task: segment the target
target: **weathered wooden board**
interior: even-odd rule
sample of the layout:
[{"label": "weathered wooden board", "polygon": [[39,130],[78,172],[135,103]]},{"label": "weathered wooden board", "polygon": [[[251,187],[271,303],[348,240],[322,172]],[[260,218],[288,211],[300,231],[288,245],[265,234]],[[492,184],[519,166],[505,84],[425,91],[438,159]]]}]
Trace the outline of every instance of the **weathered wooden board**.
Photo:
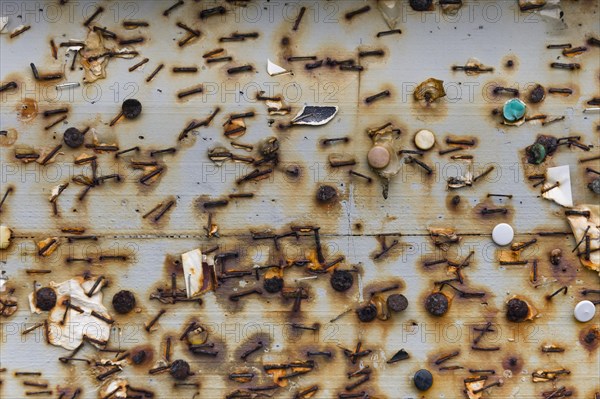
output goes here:
[{"label": "weathered wooden board", "polygon": [[[536,13],[521,13],[515,1],[466,2],[457,16],[446,15],[439,10],[417,14],[405,3],[397,26],[403,33],[376,38],[376,33],[388,29],[374,1],[250,2],[243,8],[223,1],[227,14],[200,21],[199,11],[222,4],[187,1],[167,17],[161,15],[174,1],[83,1],[65,3],[1,1],[1,14],[10,18],[9,30],[22,23],[32,28],[17,37],[0,36],[0,80],[19,82],[19,89],[0,93],[0,130],[17,131],[16,144],[50,149],[60,143],[66,127],[93,127],[103,142],[116,142],[121,150],[140,145],[141,152],[116,159],[112,153],[98,154],[98,175],[119,174],[123,179],[93,188],[83,201],[77,200],[82,188],[72,182],[59,198],[56,216],[48,199],[52,189],[91,169],[73,165],[73,158],[81,153],[64,148],[54,163],[43,166],[14,159],[14,145],[0,136],[0,194],[13,187],[0,212],[1,223],[12,228],[15,238],[8,250],[0,251],[1,266],[20,305],[15,315],[1,320],[0,393],[3,398],[24,398],[24,380],[47,380],[56,398],[60,387],[82,388],[81,398],[99,398],[97,374],[82,362],[61,363],[57,359],[69,352],[47,344],[40,329],[22,337],[21,330],[45,319],[30,312],[27,299],[35,281],[44,286],[82,274],[105,275],[111,284],[103,290],[106,307],[117,290],[130,289],[137,295],[140,312],[125,317],[116,315],[109,346],[128,350],[148,344],[155,351],[152,363],[139,367],[128,365],[118,375],[162,398],[223,398],[237,389],[273,384],[262,364],[307,360],[307,350],[331,350],[333,358],[315,357],[315,371],[289,380],[289,385],[267,393],[286,399],[315,384],[320,388],[314,398],[336,398],[351,381],[346,374],[358,368],[343,353],[342,348],[354,349],[358,340],[372,352],[359,362],[374,369],[369,381],[351,392],[364,391],[373,398],[411,398],[419,395],[411,380],[416,369],[429,368],[436,381],[425,397],[461,398],[469,369],[495,369],[487,383],[502,379],[504,384],[483,394],[499,398],[535,398],[565,385],[575,397],[590,398],[600,391],[598,343],[586,346],[583,336],[599,324],[597,315],[590,323],[577,323],[571,314],[583,288],[599,289],[598,274],[581,267],[571,250],[576,243],[572,235],[539,236],[540,231],[570,232],[562,207],[544,199],[526,176],[552,166],[570,164],[574,204],[597,203],[598,197],[586,187],[592,178],[585,167],[599,169],[600,162],[578,163],[579,159],[599,154],[598,113],[583,113],[587,101],[600,92],[598,46],[570,60],[547,44],[584,45],[589,36],[598,37],[598,1],[561,1],[565,24],[544,20]],[[311,274],[297,266],[285,270],[286,286],[303,286],[310,292],[299,313],[291,312],[293,301],[276,295],[251,296],[232,303],[228,295],[263,285],[252,276],[230,280],[203,298],[203,304],[162,305],[148,298],[159,287],[170,287],[171,260],[196,247],[240,254],[226,265],[237,270],[315,257],[313,235],[281,239],[278,251],[271,240],[252,240],[252,232],[269,231],[279,234],[301,225],[319,225],[327,261],[344,255],[343,269],[358,267],[354,287],[345,294],[332,291],[328,274]],[[69,70],[73,56],[60,47],[57,61],[51,56],[49,41],[85,40],[87,29],[81,24],[97,6],[105,7],[94,23],[126,37],[145,36],[136,59],[110,59],[106,79],[59,92],[53,83],[36,82],[28,66],[33,61],[42,72],[64,71],[68,82],[81,82],[83,70]],[[430,176],[414,165],[405,163],[390,184],[389,198],[383,199],[381,183],[365,160],[372,142],[365,131],[388,122],[401,128],[401,147],[412,149],[414,132],[425,127],[436,133],[437,146],[422,158],[435,170]],[[221,127],[230,113],[255,111],[240,142],[254,144],[269,136],[279,137],[281,161],[269,179],[237,185],[236,180],[253,170],[255,166],[229,162],[217,168],[206,152],[219,145],[232,149]],[[535,83],[574,90],[572,96],[551,95],[529,111],[566,119],[547,125],[534,122],[517,127],[505,126],[491,112],[509,98],[490,94],[496,84],[520,89],[522,99]],[[448,315],[433,319],[422,306],[426,295],[436,289],[434,282],[455,277],[442,265],[423,267],[425,260],[446,258],[460,262],[472,251],[476,253],[466,269],[463,290],[485,292],[485,298],[465,299],[455,295]],[[461,153],[473,154],[476,174],[493,165],[495,170],[470,188],[448,191],[445,182],[461,165],[438,153],[448,136],[474,136],[478,145]],[[369,299],[369,291],[398,282],[411,305],[385,322],[360,323],[353,311]],[[541,133],[557,136],[578,135],[592,150],[564,146],[538,170],[523,163],[524,149]],[[527,265],[499,267],[498,249],[490,239],[491,229],[499,222],[511,223],[517,234],[516,241],[539,240],[521,254]],[[174,388],[170,375],[147,373],[162,358],[167,335],[174,338],[172,359],[188,359],[200,387]],[[287,55],[357,59],[357,50],[384,49],[385,56],[358,60],[366,69],[359,73],[327,67],[306,71],[303,62],[286,63]],[[307,104],[339,106],[337,118],[323,127],[276,128]],[[209,327],[218,357],[194,357],[178,337],[192,318]],[[150,159],[149,151],[175,146],[178,152],[156,157],[166,168],[158,183],[146,188],[139,183],[141,173],[130,168],[129,159]],[[412,92],[419,83],[431,77],[444,80],[447,96],[430,109],[414,103]],[[539,310],[539,318],[530,323],[509,323],[505,316],[505,302],[513,295],[523,295]],[[454,227],[463,239],[446,253],[431,244],[427,227]],[[258,91],[282,96],[293,111],[270,125],[266,104],[255,99]],[[210,212],[221,237],[205,237],[209,214],[200,204],[240,192],[254,192],[254,198],[237,199]],[[354,170],[374,177],[372,184],[348,174],[348,168],[330,168],[327,157],[332,153],[351,154],[358,160]],[[109,126],[126,97],[143,102],[142,117]],[[497,352],[472,351],[473,327],[492,322],[497,333],[485,335],[484,345],[501,347]],[[451,71],[451,65],[464,65],[471,56],[494,68],[494,73],[471,76]],[[222,109],[211,125],[178,142],[180,131],[192,120],[206,118],[217,106]],[[60,228],[83,226],[98,240],[68,243]],[[554,382],[532,383],[533,371],[564,368],[571,371]],[[60,236],[61,245],[51,257],[38,257],[35,241]],[[40,114],[29,122],[20,121],[16,112],[25,98],[34,98]],[[325,206],[316,201],[316,189],[324,183],[336,187],[340,200]],[[220,46],[226,49],[232,63],[207,65],[201,55]],[[43,118],[43,111],[69,106],[67,121],[45,131],[52,118]],[[177,202],[159,222],[141,216],[169,198]],[[175,24],[180,21],[203,32],[200,38],[181,48],[176,43],[187,34]],[[294,75],[270,77],[266,72],[267,59],[294,70]],[[259,38],[221,44],[218,39],[236,32],[258,32]],[[178,92],[202,83],[205,92],[186,101],[175,99]],[[378,261],[372,258],[381,248],[377,236],[400,242]],[[227,378],[232,372],[255,372],[253,382],[242,385]],[[508,214],[483,217],[480,212],[483,206],[507,206]],[[238,358],[261,338],[266,346],[244,363]],[[581,69],[573,71],[550,69],[550,62],[580,62]],[[96,361],[112,357],[87,347],[77,356]],[[228,76],[227,67],[253,64],[254,73]],[[401,347],[411,354],[409,359],[392,365],[385,363]],[[126,31],[122,20],[145,20],[151,27]],[[161,309],[168,310],[150,334],[143,327]],[[365,105],[364,98],[388,88],[391,97]],[[561,267],[549,263],[549,252],[559,247],[564,252]],[[347,22],[344,14],[368,4],[372,10]],[[433,363],[440,355],[460,349],[460,355],[440,366]],[[350,142],[323,147],[321,139],[349,136]],[[173,74],[174,66],[199,66],[197,74]],[[96,261],[100,255],[127,254],[128,261]],[[565,346],[565,353],[541,353],[544,344]],[[308,8],[297,31],[291,30],[301,5]],[[318,332],[293,328],[290,323],[319,324]],[[538,284],[529,282],[533,260],[539,262]],[[15,377],[17,371],[42,371],[41,378]],[[92,264],[67,263],[67,257],[93,257]],[[292,177],[283,172],[290,165],[300,166],[300,177]],[[567,293],[546,301],[545,296],[567,285]],[[149,84],[146,79],[161,62],[166,66]],[[146,56],[150,62],[132,73],[127,70]],[[463,197],[457,210],[448,204],[456,193]],[[513,198],[487,198],[488,193],[512,194]],[[49,274],[27,274],[26,269],[49,269]],[[452,371],[438,370],[445,365],[465,367]],[[291,39],[287,48],[280,45],[283,37]],[[235,149],[236,154],[259,156]]]}]

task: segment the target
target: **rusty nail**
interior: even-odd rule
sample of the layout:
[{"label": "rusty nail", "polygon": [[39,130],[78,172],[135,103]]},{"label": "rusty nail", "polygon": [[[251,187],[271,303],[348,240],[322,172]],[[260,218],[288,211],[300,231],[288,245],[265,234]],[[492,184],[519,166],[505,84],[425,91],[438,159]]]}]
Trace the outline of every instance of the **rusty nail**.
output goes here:
[{"label": "rusty nail", "polygon": [[241,355],[241,359],[244,360],[246,360],[250,355],[263,348],[264,345],[263,345],[262,341],[259,341],[255,347],[246,351]]},{"label": "rusty nail", "polygon": [[67,116],[65,115],[58,119],[54,122],[44,127],[44,130],[49,130],[53,128],[55,126],[67,119]]},{"label": "rusty nail", "polygon": [[151,328],[157,323],[161,316],[165,314],[167,310],[161,309],[157,315],[148,323],[146,324],[145,329],[148,332],[150,332]]},{"label": "rusty nail", "polygon": [[132,72],[141,66],[147,63],[149,60],[148,58],[144,58],[143,60],[129,68],[129,72]]},{"label": "rusty nail", "polygon": [[150,82],[164,67],[164,64],[160,64],[146,79],[146,82]]}]

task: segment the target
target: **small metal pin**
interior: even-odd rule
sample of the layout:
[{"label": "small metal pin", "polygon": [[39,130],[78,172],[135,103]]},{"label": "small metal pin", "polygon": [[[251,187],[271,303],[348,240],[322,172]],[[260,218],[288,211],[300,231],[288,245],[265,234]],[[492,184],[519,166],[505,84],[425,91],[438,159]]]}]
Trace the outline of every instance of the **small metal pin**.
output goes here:
[{"label": "small metal pin", "polygon": [[178,150],[174,147],[170,147],[165,149],[157,150],[150,152],[150,156],[153,157],[157,155],[166,154],[172,154],[176,152]]},{"label": "small metal pin", "polygon": [[550,67],[556,69],[562,69],[573,70],[580,69],[581,65],[577,63],[562,63],[554,62],[550,64]]},{"label": "small metal pin", "polygon": [[492,347],[481,347],[473,345],[472,347],[471,345],[471,349],[477,351],[484,351],[488,352],[492,351],[496,351],[500,350],[500,347],[496,346]]},{"label": "small metal pin", "polygon": [[367,180],[368,183],[370,183],[374,180],[372,178],[368,176],[361,173],[355,171],[351,169],[350,171],[349,169],[349,174],[352,175],[360,177],[366,180]]},{"label": "small metal pin", "polygon": [[154,222],[158,222],[164,215],[165,213],[171,209],[171,208],[175,203],[175,201],[174,200],[170,200],[165,206],[154,218]]},{"label": "small metal pin", "polygon": [[222,15],[226,13],[226,9],[222,6],[212,8],[203,10],[199,14],[200,19],[205,19],[211,17],[211,16]]},{"label": "small metal pin", "polygon": [[359,58],[372,57],[381,57],[385,55],[385,52],[382,50],[371,50],[369,51],[360,51],[358,55]]},{"label": "small metal pin", "polygon": [[125,46],[133,44],[144,43],[145,39],[144,37],[136,37],[138,38],[124,39],[123,39],[118,42],[120,46]]},{"label": "small metal pin", "polygon": [[254,69],[255,68],[251,65],[242,65],[244,66],[240,66],[227,69],[227,73],[231,75],[240,73],[245,72],[253,71]]},{"label": "small metal pin", "polygon": [[364,67],[359,65],[340,65],[339,68],[342,71],[355,71],[360,72],[364,70]]},{"label": "small metal pin", "polygon": [[148,323],[146,324],[145,329],[149,333],[151,329],[166,312],[166,310],[162,309],[161,309],[157,315]]},{"label": "small metal pin", "polygon": [[528,260],[524,260],[506,261],[502,261],[502,260],[498,263],[502,266],[521,265],[527,265],[529,261]]},{"label": "small metal pin", "polygon": [[444,355],[440,356],[434,363],[436,364],[434,365],[439,365],[459,355],[461,353],[458,351],[454,351],[454,352]]},{"label": "small metal pin", "polygon": [[600,159],[600,155],[596,155],[598,156],[587,157],[589,158],[583,158],[579,160],[579,163],[584,163],[592,161],[598,160]]},{"label": "small metal pin", "polygon": [[399,29],[392,29],[394,30],[382,31],[377,33],[376,37],[381,37],[390,35],[395,34],[400,34],[403,32]]},{"label": "small metal pin", "polygon": [[538,239],[534,238],[532,240],[516,245],[515,244],[511,245],[511,250],[515,251],[519,251],[524,249],[536,243]]},{"label": "small metal pin", "polygon": [[196,37],[200,36],[201,34],[202,33],[198,30],[194,29],[183,23],[179,22],[177,22],[177,26],[185,30],[189,33]]},{"label": "small metal pin", "polygon": [[206,59],[206,63],[209,64],[214,63],[225,62],[229,62],[233,60],[233,57],[229,56],[225,56],[223,57],[215,57]]},{"label": "small metal pin", "polygon": [[441,150],[439,151],[439,155],[444,155],[446,154],[455,152],[460,151],[464,149],[463,147],[453,147],[455,148],[444,149],[446,150]]},{"label": "small metal pin", "polygon": [[26,25],[19,29],[12,32],[9,37],[12,39],[31,29],[31,27],[30,25]]},{"label": "small metal pin", "polygon": [[495,168],[494,166],[490,166],[483,172],[479,175],[473,178],[474,183],[475,182],[481,178],[484,177],[493,171]]},{"label": "small metal pin", "polygon": [[365,103],[368,104],[369,104],[379,99],[386,98],[384,97],[389,97],[391,94],[389,90],[385,90],[381,92],[374,95],[370,96],[365,99]]},{"label": "small metal pin", "polygon": [[143,60],[129,68],[129,72],[132,72],[139,68],[141,66],[145,64],[149,61],[149,58],[144,58]]},{"label": "small metal pin", "polygon": [[559,187],[560,186],[560,182],[557,182],[552,185],[546,188],[542,189],[541,193],[543,194],[548,192],[554,189]]},{"label": "small metal pin", "polygon": [[241,355],[241,359],[245,361],[250,355],[256,352],[264,347],[264,343],[263,345],[262,341],[259,341],[255,347],[246,351]]},{"label": "small metal pin", "polygon": [[408,156],[405,161],[405,163],[409,164],[411,163],[415,163],[425,170],[427,173],[429,175],[433,173],[433,169],[426,164],[420,160],[411,156]]},{"label": "small metal pin", "polygon": [[0,86],[0,93],[11,89],[16,89],[18,86],[16,82],[12,81],[10,82],[9,82]]},{"label": "small metal pin", "polygon": [[128,29],[138,28],[145,27],[149,27],[149,23],[145,21],[144,21],[124,20],[122,23],[123,27],[127,28]]},{"label": "small metal pin", "polygon": [[173,67],[172,69],[173,73],[194,73],[198,72],[198,68],[196,67]]},{"label": "small metal pin", "polygon": [[46,131],[51,129],[60,123],[66,120],[68,116],[64,115],[52,123],[44,127],[44,131],[45,129]]},{"label": "small metal pin", "polygon": [[236,302],[241,298],[253,294],[262,295],[262,291],[259,289],[252,289],[246,291],[235,294],[233,294],[229,296],[229,300]]},{"label": "small metal pin", "polygon": [[446,144],[454,145],[458,145],[473,146],[476,144],[476,140],[472,139],[452,139],[448,137],[445,139]]},{"label": "small metal pin", "polygon": [[365,6],[360,8],[346,13],[345,15],[345,19],[348,20],[350,20],[356,16],[367,12],[370,11],[371,7],[367,5]]},{"label": "small metal pin", "polygon": [[146,82],[150,82],[164,67],[164,64],[160,64],[146,79]]},{"label": "small metal pin", "polygon": [[305,69],[310,70],[318,68],[322,66],[324,61],[323,60],[319,60],[312,63],[309,63],[305,64]]},{"label": "small metal pin", "polygon": [[117,35],[113,32],[108,30],[107,28],[98,26],[95,26],[91,29],[95,32],[100,32],[103,37],[109,39],[113,39],[113,40],[117,39]]},{"label": "small metal pin", "polygon": [[317,60],[317,56],[291,56],[287,58],[288,63],[289,62],[304,61],[315,61]]},{"label": "small metal pin", "polygon": [[301,7],[298,15],[296,19],[292,28],[293,31],[297,31],[304,15],[306,11],[306,7],[302,6],[304,7]]},{"label": "small metal pin", "polygon": [[102,275],[98,277],[94,284],[86,294],[86,296],[91,297],[93,296],[100,283],[106,278]]},{"label": "small metal pin", "polygon": [[41,165],[46,165],[58,152],[62,147],[62,144],[59,144],[51,151],[47,154],[45,158],[41,161]]},{"label": "small metal pin", "polygon": [[83,22],[83,25],[87,27],[88,26],[89,26],[92,21],[100,14],[104,11],[104,8],[102,7],[98,7],[92,15]]},{"label": "small metal pin", "polygon": [[180,0],[178,1],[163,12],[163,16],[169,16],[170,13],[184,4],[184,0]]}]

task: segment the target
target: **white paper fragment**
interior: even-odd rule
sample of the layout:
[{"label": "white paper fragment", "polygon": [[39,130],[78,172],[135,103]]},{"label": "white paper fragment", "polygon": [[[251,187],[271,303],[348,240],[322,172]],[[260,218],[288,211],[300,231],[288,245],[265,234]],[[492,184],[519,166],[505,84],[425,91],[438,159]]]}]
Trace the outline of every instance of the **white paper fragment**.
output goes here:
[{"label": "white paper fragment", "polygon": [[201,290],[203,277],[202,268],[202,254],[199,248],[191,251],[187,252],[182,255],[182,259],[185,281],[187,297],[190,298],[199,294]]},{"label": "white paper fragment", "polygon": [[400,0],[378,0],[378,7],[385,21],[390,29],[394,29],[400,17],[402,6]]},{"label": "white paper fragment", "polygon": [[10,245],[10,241],[12,234],[11,230],[6,226],[2,225],[0,227],[0,249],[6,249]]},{"label": "white paper fragment", "polygon": [[579,215],[572,215],[566,216],[573,232],[574,238],[576,243],[582,242],[579,247],[579,253],[585,253],[585,241],[584,237],[586,234],[590,236],[590,260],[585,259],[585,255],[579,256],[580,262],[586,267],[596,271],[600,274],[600,251],[597,250],[600,246],[600,205],[595,204],[593,205],[578,205],[572,209],[583,212],[587,211],[591,213],[589,218]]},{"label": "white paper fragment", "polygon": [[0,293],[6,291],[6,284],[9,278],[8,277],[5,272],[6,271],[2,271],[2,272],[0,275]]},{"label": "white paper fragment", "polygon": [[182,254],[182,260],[186,289],[187,298],[191,298],[204,293],[214,288],[215,275],[214,268],[214,263],[213,259],[203,255],[200,249],[196,249]]},{"label": "white paper fragment", "polygon": [[289,71],[282,67],[274,63],[269,59],[267,61],[267,71],[270,76],[275,76],[284,74],[291,73],[291,71]]},{"label": "white paper fragment", "polygon": [[9,19],[7,16],[1,16],[0,19],[0,33],[6,33],[5,30],[8,25]]},{"label": "white paper fragment", "polygon": [[[95,279],[84,280],[79,277],[57,284],[51,281],[50,286],[55,289],[57,296],[57,304],[50,312],[48,319],[49,325],[49,342],[53,345],[62,347],[68,350],[75,350],[83,341],[83,335],[98,341],[109,341],[111,325],[92,315],[92,310],[110,320],[110,316],[102,303],[103,295],[101,291],[103,283],[98,286],[94,294],[90,298],[86,294],[95,283]],[[32,312],[39,313],[39,309],[35,306],[33,298],[34,294],[29,293],[29,300]],[[72,308],[67,309],[63,303],[66,299],[73,305],[82,309],[83,314]],[[66,310],[67,316],[64,323],[61,321]]]},{"label": "white paper fragment", "polygon": [[548,168],[546,172],[546,181],[541,189],[543,191],[559,182],[559,186],[552,189],[542,194],[543,198],[552,200],[560,205],[567,207],[572,207],[573,205],[570,176],[570,169],[569,165],[557,166],[559,167]]}]

